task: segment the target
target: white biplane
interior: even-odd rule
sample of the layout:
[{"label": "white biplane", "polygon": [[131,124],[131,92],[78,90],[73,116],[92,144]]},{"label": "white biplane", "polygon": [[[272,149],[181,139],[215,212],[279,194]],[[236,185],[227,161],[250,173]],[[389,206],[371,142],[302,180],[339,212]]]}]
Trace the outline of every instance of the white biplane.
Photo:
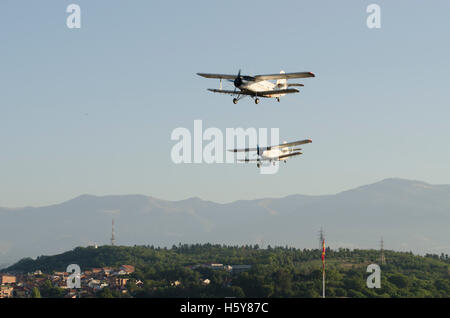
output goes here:
[{"label": "white biplane", "polygon": [[255,151],[257,156],[255,159],[241,159],[237,161],[244,162],[256,162],[258,168],[260,168],[263,161],[275,164],[276,161],[282,161],[286,162],[290,157],[301,155],[301,148],[294,148],[297,146],[305,144],[312,143],[311,139],[302,140],[293,142],[285,142],[279,145],[264,147],[260,147],[258,144],[256,148],[232,149],[227,151],[234,152],[251,152]]},{"label": "white biplane", "polygon": [[[232,103],[236,104],[241,99],[246,96],[254,98],[255,103],[259,104],[259,97],[266,98],[276,98],[279,103],[280,101],[280,97],[293,93],[298,93],[299,90],[291,87],[301,87],[305,85],[298,83],[287,83],[287,79],[316,77],[312,72],[306,72],[286,73],[282,71],[278,74],[254,75],[256,76],[241,75],[241,69],[236,75],[201,73],[197,73],[197,75],[207,78],[220,79],[220,89],[207,89],[212,92],[227,94],[235,96]],[[222,80],[224,79],[234,83],[235,89],[233,90],[222,90]],[[276,80],[276,82],[271,82],[271,80]]]}]

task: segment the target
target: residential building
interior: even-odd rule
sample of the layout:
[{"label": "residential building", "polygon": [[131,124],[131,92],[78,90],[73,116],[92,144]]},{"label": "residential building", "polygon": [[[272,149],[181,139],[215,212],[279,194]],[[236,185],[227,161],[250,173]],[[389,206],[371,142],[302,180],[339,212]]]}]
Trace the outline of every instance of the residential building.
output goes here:
[{"label": "residential building", "polygon": [[13,295],[13,287],[9,286],[0,286],[0,298],[11,298]]},{"label": "residential building", "polygon": [[112,286],[121,287],[125,287],[129,279],[127,278],[117,277],[110,279],[110,281]]},{"label": "residential building", "polygon": [[11,284],[15,284],[17,280],[16,281],[16,276],[4,274],[0,274],[0,285]]},{"label": "residential building", "polygon": [[130,274],[134,272],[135,271],[135,267],[131,265],[122,265],[119,272],[123,272],[122,271],[126,273],[126,274]]}]

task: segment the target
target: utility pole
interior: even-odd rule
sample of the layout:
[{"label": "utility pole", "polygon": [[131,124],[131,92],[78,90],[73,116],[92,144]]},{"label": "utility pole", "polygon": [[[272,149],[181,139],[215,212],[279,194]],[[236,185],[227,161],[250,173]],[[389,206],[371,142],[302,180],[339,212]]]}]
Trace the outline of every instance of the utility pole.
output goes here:
[{"label": "utility pole", "polygon": [[322,257],[323,273],[323,289],[322,298],[325,298],[325,250],[326,252],[325,245],[325,240],[323,240],[322,243]]},{"label": "utility pole", "polygon": [[319,233],[319,237],[320,247],[322,251],[321,257],[322,261],[322,271],[323,287],[322,298],[325,298],[325,277],[326,279],[325,272],[325,254],[326,250],[325,245],[325,236],[324,232],[323,227],[321,227]]}]

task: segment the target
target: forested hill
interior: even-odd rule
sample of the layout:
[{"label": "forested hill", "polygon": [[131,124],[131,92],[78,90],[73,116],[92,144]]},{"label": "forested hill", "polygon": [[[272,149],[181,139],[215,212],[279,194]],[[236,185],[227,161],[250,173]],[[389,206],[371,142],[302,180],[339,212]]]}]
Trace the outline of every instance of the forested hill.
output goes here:
[{"label": "forested hill", "polygon": [[[48,273],[55,271],[65,271],[68,264],[79,264],[82,271],[96,267],[110,266],[115,267],[125,264],[136,265],[136,272],[132,274],[132,279],[144,281],[144,288],[134,289],[130,286],[131,294],[137,297],[222,297],[226,296],[249,297],[318,297],[321,292],[321,250],[303,250],[285,247],[266,248],[261,249],[257,246],[226,246],[206,244],[203,245],[178,245],[169,249],[146,246],[125,247],[121,246],[109,246],[78,248],[62,254],[51,256],[42,256],[35,259],[23,259],[6,270],[10,272],[32,272],[38,270]],[[419,256],[403,252],[385,251],[386,264],[381,265],[379,260],[380,252],[376,250],[352,250],[346,249],[332,250],[328,249],[326,253],[327,275],[327,295],[331,297],[450,297],[449,255],[435,255]],[[370,289],[366,287],[367,266],[373,263],[380,264],[382,272],[380,289]],[[215,270],[205,267],[196,268],[191,265],[218,263],[226,265],[253,265],[249,271],[233,274],[225,270]],[[202,285],[201,281],[207,278],[212,282],[207,286]],[[182,282],[180,286],[171,286],[174,281]]]}]

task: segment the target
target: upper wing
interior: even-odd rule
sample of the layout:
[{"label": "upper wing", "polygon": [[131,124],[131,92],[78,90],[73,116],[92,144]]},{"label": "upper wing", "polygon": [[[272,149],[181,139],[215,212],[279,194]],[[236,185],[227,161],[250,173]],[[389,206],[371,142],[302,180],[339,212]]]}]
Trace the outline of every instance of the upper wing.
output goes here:
[{"label": "upper wing", "polygon": [[[259,150],[269,150],[274,149],[287,147],[291,147],[299,145],[311,143],[313,141],[310,139],[305,139],[307,140],[302,140],[273,146],[264,147],[260,147]],[[258,148],[244,148],[242,149],[230,149],[227,151],[234,152],[243,152],[258,151]],[[294,149],[297,150],[297,151],[302,149]]]},{"label": "upper wing", "polygon": [[257,80],[270,80],[285,79],[302,78],[306,78],[315,77],[315,75],[311,72],[296,72],[294,73],[285,73],[277,74],[257,75],[253,77]]},{"label": "upper wing", "polygon": [[287,143],[281,144],[279,145],[269,147],[272,149],[277,148],[291,147],[304,144],[312,143],[312,140],[310,139],[305,139],[307,140],[303,140]]},{"label": "upper wing", "polygon": [[[301,78],[305,78],[316,77],[312,72],[297,72],[293,73],[270,74],[251,76],[245,75],[241,75],[241,77],[247,80],[254,80],[258,81],[263,80],[269,80],[286,79]],[[204,73],[197,73],[197,75],[207,78],[220,79],[227,79],[234,80],[237,75],[224,74]]]},{"label": "upper wing", "polygon": [[[227,79],[232,80],[236,79],[237,75],[220,74],[204,73],[197,73],[197,75],[207,78],[220,79]],[[240,75],[243,79],[248,80],[254,80],[254,77],[246,75]]]},{"label": "upper wing", "polygon": [[278,159],[280,160],[284,159],[288,157],[299,155],[303,154],[300,152],[294,152],[289,154],[279,156]]}]

